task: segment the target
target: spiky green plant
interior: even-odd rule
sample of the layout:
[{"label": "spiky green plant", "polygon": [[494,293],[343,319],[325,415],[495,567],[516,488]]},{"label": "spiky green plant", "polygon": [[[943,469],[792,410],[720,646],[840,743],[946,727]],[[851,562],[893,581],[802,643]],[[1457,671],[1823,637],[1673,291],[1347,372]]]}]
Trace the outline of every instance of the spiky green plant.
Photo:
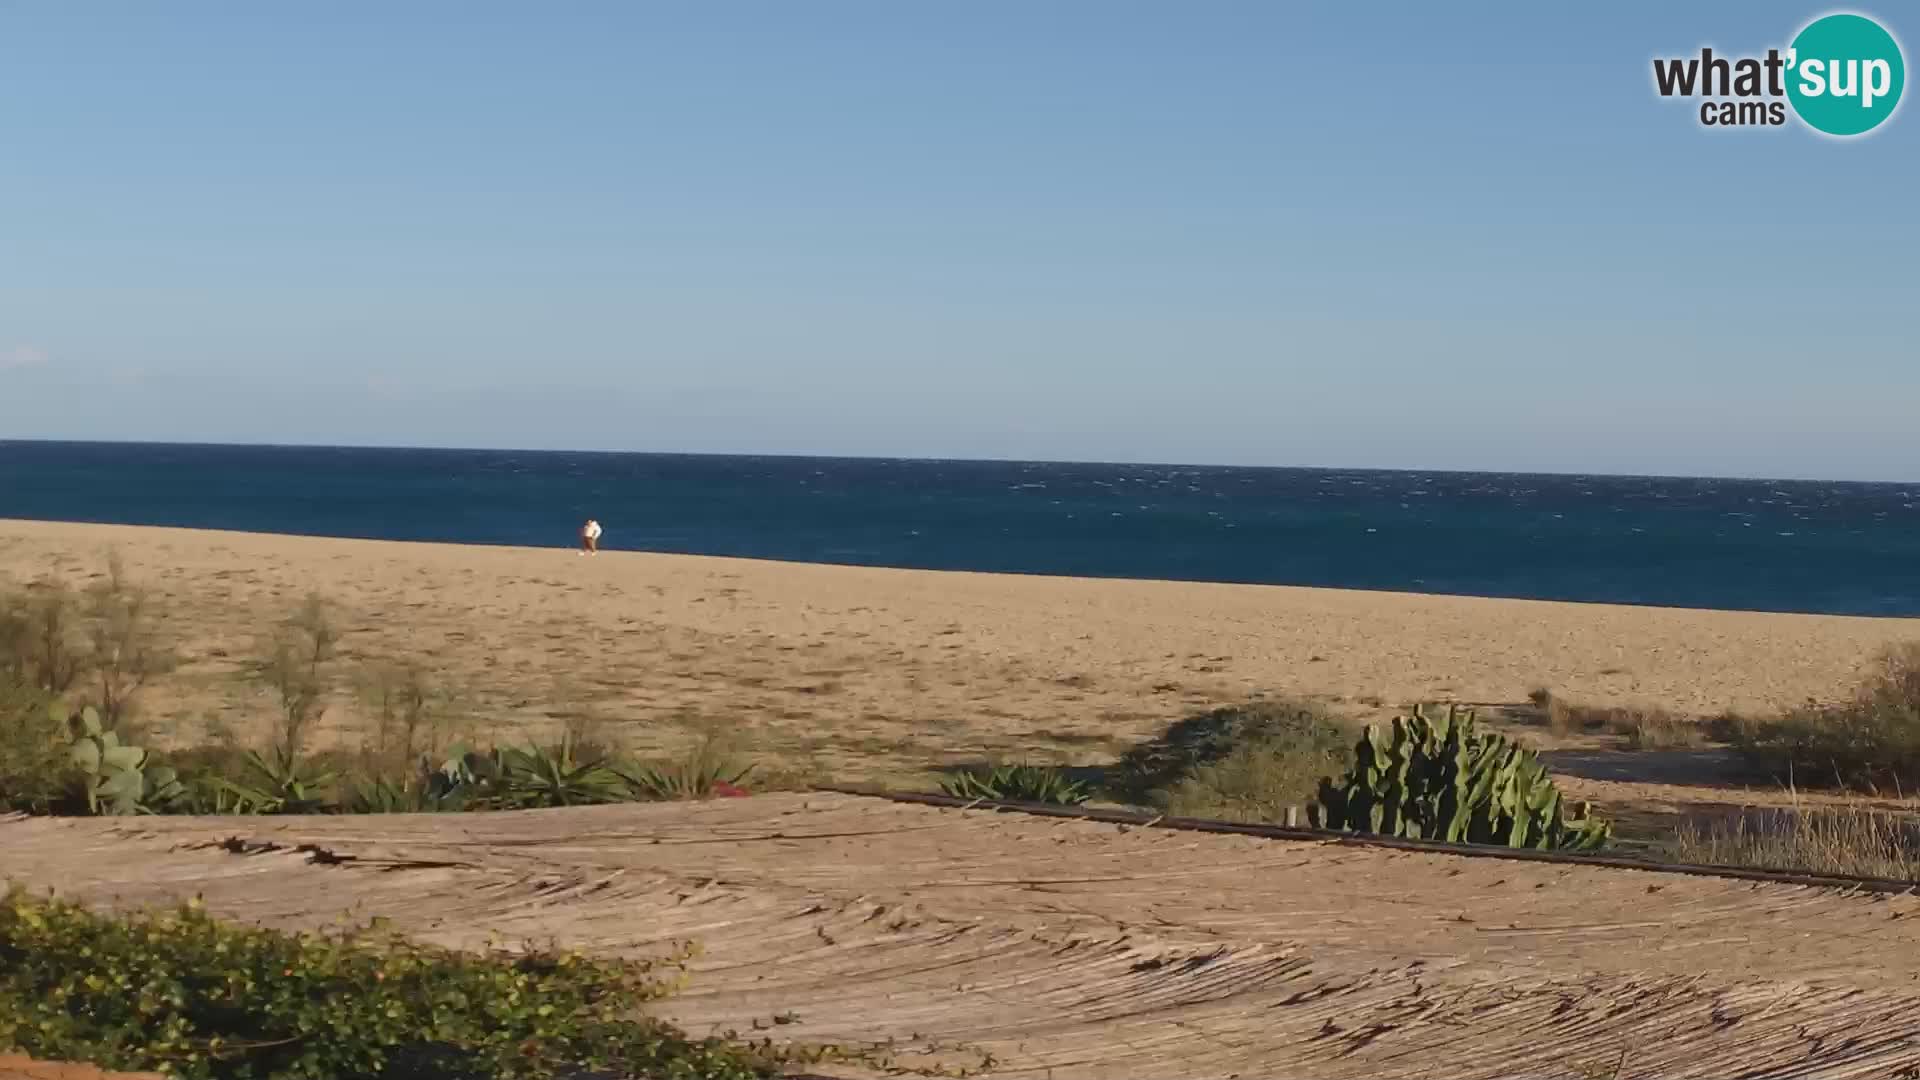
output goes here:
[{"label": "spiky green plant", "polygon": [[558,746],[497,747],[486,753],[457,751],[438,772],[446,795],[474,808],[521,809],[581,805],[624,801],[629,797],[625,780],[600,757],[580,754],[572,738],[566,738]]},{"label": "spiky green plant", "polygon": [[243,783],[222,777],[207,777],[204,782],[210,789],[208,795],[221,807],[212,812],[246,814],[312,814],[325,812],[329,807],[325,795],[335,781],[335,774],[314,768],[288,747],[281,746],[268,755],[249,750],[243,760],[248,782]]},{"label": "spiky green plant", "polygon": [[455,812],[466,808],[473,793],[470,789],[438,782],[438,773],[430,772],[425,776],[400,782],[383,776],[357,781],[350,786],[340,806],[344,812],[358,814]]},{"label": "spiky green plant", "polygon": [[1317,804],[1309,807],[1310,817],[1321,827],[1410,838],[1525,848],[1587,850],[1602,847],[1610,837],[1610,825],[1594,817],[1585,803],[1569,816],[1559,791],[1534,753],[1495,733],[1477,731],[1472,711],[1449,706],[1444,714],[1417,708],[1411,717],[1396,717],[1388,729],[1369,726],[1356,744],[1353,766],[1342,781],[1322,780]]},{"label": "spiky green plant", "polygon": [[678,758],[655,762],[641,762],[618,767],[618,771],[636,799],[668,801],[703,799],[718,793],[737,792],[738,787],[753,770],[754,765],[737,760],[717,738],[707,736]]},{"label": "spiky green plant", "polygon": [[944,793],[959,798],[1066,805],[1077,805],[1086,802],[1092,793],[1090,785],[1070,778],[1058,767],[1021,763],[963,770],[944,779],[940,784]]},{"label": "spiky green plant", "polygon": [[571,747],[564,744],[558,748],[506,748],[501,751],[504,779],[504,796],[513,805],[523,807],[569,806],[622,801],[626,792],[620,777],[599,760],[576,760]]}]

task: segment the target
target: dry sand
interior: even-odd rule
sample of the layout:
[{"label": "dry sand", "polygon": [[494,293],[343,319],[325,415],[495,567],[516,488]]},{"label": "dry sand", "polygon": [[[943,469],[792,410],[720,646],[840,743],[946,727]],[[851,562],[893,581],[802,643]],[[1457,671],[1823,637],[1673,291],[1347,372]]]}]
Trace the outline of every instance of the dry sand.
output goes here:
[{"label": "dry sand", "polygon": [[1892,642],[1920,638],[1920,620],[1683,610],[1301,588],[911,571],[632,553],[401,543],[0,519],[0,579],[20,584],[53,573],[80,585],[102,573],[111,551],[160,599],[186,662],[150,692],[146,710],[161,742],[199,739],[208,718],[256,736],[273,703],[243,672],[262,635],[312,591],[334,602],[343,631],[340,690],[324,721],[329,739],[360,740],[367,712],[347,689],[358,669],[378,660],[418,659],[461,696],[467,735],[547,734],[571,718],[586,718],[635,750],[680,743],[702,725],[729,725],[788,761],[809,761],[842,781],[894,777],[937,763],[1024,753],[1096,761],[1195,709],[1259,694],[1317,696],[1362,712],[1425,700],[1514,705],[1536,686],[1591,703],[1653,703],[1697,714],[1783,705],[1842,692],[1871,654]]}]

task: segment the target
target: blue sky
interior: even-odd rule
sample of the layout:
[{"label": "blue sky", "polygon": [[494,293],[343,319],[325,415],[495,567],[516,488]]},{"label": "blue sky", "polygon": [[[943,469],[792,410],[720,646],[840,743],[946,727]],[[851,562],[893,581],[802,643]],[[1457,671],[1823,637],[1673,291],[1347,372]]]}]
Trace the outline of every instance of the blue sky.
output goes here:
[{"label": "blue sky", "polygon": [[[1804,4],[1402,4],[1107,0],[883,2],[161,4],[0,0],[0,437],[584,448],[1920,479],[1919,118],[1909,106],[1872,137],[1843,143],[1791,128],[1713,133],[1651,88],[1652,56],[1766,50],[1826,8]],[[1914,49],[1920,14],[1890,5],[1876,13]]]}]

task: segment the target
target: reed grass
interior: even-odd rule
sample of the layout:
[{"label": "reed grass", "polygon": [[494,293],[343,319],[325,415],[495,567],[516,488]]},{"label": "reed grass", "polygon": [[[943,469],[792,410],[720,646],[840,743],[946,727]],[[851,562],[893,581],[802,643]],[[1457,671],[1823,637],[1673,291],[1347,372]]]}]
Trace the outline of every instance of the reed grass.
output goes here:
[{"label": "reed grass", "polygon": [[1733,814],[1684,824],[1678,831],[1668,852],[1678,862],[1920,881],[1920,819],[1911,814],[1888,811],[1857,801],[1835,805],[1747,808]]}]

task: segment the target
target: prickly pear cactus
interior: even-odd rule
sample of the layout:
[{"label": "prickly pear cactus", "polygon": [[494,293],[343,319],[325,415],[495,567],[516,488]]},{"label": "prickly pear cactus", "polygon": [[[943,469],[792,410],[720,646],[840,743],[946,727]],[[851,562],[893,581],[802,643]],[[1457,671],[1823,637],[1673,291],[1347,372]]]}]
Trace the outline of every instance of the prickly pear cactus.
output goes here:
[{"label": "prickly pear cactus", "polygon": [[1396,717],[1388,728],[1369,726],[1357,742],[1353,767],[1342,780],[1323,779],[1310,818],[1321,827],[1417,839],[1541,849],[1593,850],[1606,844],[1611,826],[1593,816],[1584,803],[1570,816],[1559,792],[1536,755],[1498,734],[1476,731],[1473,711],[1448,705],[1445,714],[1419,707],[1409,717]]},{"label": "prickly pear cactus", "polygon": [[96,709],[86,707],[77,718],[70,717],[64,706],[56,706],[53,715],[57,721],[67,722],[74,738],[70,749],[71,760],[82,775],[88,809],[94,814],[125,815],[155,812],[187,794],[172,769],[157,766],[149,768],[149,754],[142,748],[121,744],[114,731],[103,728]]}]

